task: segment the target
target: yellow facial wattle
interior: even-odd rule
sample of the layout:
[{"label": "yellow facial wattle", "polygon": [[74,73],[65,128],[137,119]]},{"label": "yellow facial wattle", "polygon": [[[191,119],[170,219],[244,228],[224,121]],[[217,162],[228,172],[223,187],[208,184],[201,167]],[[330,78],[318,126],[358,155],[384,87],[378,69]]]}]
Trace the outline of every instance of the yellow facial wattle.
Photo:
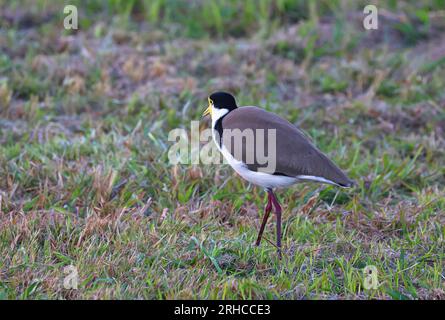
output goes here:
[{"label": "yellow facial wattle", "polygon": [[209,114],[212,115],[212,112],[213,102],[209,97],[208,99],[208,106],[207,108],[204,112],[202,116],[204,117],[205,116]]}]

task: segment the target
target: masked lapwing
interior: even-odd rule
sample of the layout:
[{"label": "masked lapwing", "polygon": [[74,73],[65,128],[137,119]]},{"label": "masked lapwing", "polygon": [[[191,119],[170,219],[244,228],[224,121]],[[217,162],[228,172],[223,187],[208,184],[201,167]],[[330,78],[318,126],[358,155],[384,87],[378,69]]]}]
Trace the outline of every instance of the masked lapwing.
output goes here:
[{"label": "masked lapwing", "polygon": [[230,93],[222,92],[215,92],[208,97],[208,106],[203,115],[211,115],[213,139],[219,150],[230,165],[241,177],[253,184],[263,187],[267,193],[268,199],[263,218],[256,242],[257,247],[260,244],[263,232],[273,206],[276,217],[276,239],[278,253],[281,258],[281,218],[282,210],[277,198],[274,193],[273,189],[288,187],[294,184],[307,181],[329,184],[345,188],[351,187],[354,183],[294,125],[275,114],[254,106],[238,107],[234,98]]}]

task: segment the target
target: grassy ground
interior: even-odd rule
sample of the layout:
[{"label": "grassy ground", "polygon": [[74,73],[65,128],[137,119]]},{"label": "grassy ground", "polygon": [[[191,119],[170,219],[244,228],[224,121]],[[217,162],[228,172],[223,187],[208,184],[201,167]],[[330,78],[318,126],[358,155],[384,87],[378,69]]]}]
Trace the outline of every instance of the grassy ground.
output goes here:
[{"label": "grassy ground", "polygon": [[[236,299],[368,299],[445,299],[444,248],[445,226],[445,1],[379,2],[379,30],[366,32],[362,27],[363,5],[356,1],[319,1],[308,6],[306,1],[192,1],[191,7],[183,1],[79,1],[79,31],[63,30],[62,3],[57,1],[0,1],[0,298],[134,299],[211,298]],[[280,114],[302,128],[359,186],[352,190],[339,190],[333,187],[308,184],[277,192],[284,206],[284,260],[278,261],[274,246],[265,240],[258,249],[253,245],[261,219],[265,193],[243,181],[227,166],[173,166],[168,164],[168,132],[176,127],[190,129],[190,120],[199,120],[208,94],[216,90],[232,90],[240,105],[256,104]],[[78,291],[63,289],[64,266],[77,266],[80,280]],[[363,286],[363,267],[374,264],[378,271],[379,289],[366,290]],[[274,243],[274,221],[268,225],[264,236]]]}]

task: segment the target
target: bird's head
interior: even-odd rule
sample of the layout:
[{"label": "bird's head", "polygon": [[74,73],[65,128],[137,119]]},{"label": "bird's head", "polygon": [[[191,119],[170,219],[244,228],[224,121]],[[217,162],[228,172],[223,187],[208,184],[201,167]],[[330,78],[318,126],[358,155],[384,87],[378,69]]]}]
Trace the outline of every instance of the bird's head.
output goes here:
[{"label": "bird's head", "polygon": [[231,111],[237,108],[236,102],[234,97],[230,93],[224,92],[216,92],[211,94],[208,98],[208,108],[204,111],[203,116],[210,114],[213,119],[217,119],[221,117]]}]

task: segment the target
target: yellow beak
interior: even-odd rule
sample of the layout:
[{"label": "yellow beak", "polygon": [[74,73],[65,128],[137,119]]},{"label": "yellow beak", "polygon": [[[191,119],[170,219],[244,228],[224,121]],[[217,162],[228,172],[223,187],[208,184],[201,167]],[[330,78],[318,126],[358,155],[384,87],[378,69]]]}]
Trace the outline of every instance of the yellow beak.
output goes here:
[{"label": "yellow beak", "polygon": [[211,116],[212,112],[212,109],[210,104],[204,112],[202,116],[203,117],[207,116],[209,113]]}]

